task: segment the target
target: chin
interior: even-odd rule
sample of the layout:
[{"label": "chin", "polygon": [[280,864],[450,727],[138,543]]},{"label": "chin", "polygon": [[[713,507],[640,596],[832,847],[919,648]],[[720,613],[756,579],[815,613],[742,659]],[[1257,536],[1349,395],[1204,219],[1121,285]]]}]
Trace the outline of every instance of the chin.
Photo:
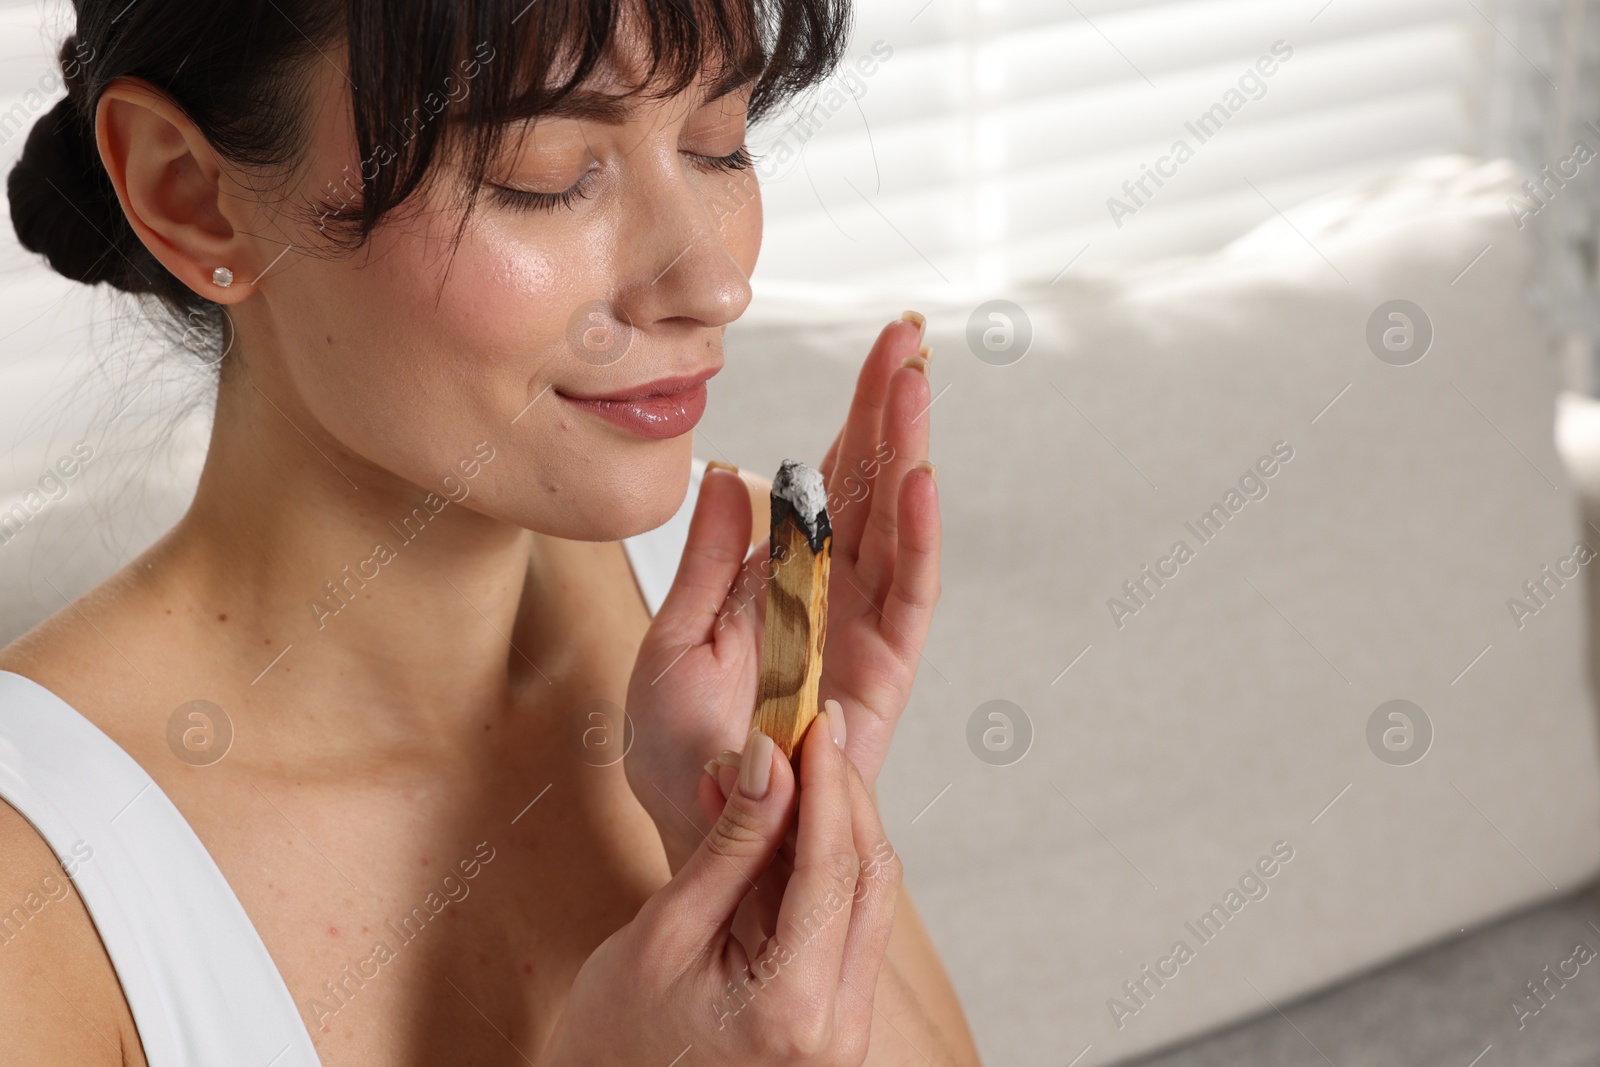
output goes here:
[{"label": "chin", "polygon": [[666,523],[682,506],[690,485],[693,433],[670,439],[646,442],[634,436],[627,442],[597,443],[580,468],[566,477],[557,477],[520,524],[552,536],[585,541],[616,541],[653,530]]},{"label": "chin", "polygon": [[616,540],[656,529],[671,519],[683,504],[689,489],[692,459],[693,432],[672,439],[652,442],[639,448],[640,458],[629,474],[629,481],[636,489],[627,501],[620,503],[617,514],[620,532],[605,539]]}]

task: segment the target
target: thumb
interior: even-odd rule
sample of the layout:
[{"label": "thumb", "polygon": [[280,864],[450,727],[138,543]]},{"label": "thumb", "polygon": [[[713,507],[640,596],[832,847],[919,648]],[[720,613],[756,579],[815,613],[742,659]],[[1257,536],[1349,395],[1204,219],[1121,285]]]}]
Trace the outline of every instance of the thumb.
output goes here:
[{"label": "thumb", "polygon": [[752,730],[743,749],[738,781],[708,835],[676,876],[656,896],[665,911],[681,920],[674,925],[704,949],[708,933],[728,927],[742,899],[757,887],[757,881],[782,843],[795,809],[796,793],[793,768],[769,736],[759,730]]}]

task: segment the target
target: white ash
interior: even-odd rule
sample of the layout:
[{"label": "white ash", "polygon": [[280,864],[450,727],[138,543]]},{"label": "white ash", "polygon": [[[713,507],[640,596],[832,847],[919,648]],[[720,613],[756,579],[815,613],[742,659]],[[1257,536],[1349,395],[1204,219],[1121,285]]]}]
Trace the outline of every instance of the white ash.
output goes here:
[{"label": "white ash", "polygon": [[791,507],[814,549],[819,547],[822,537],[831,532],[826,505],[827,494],[823,477],[819,471],[803,463],[786,459],[782,463],[772,483],[771,495],[775,501],[781,500]]}]

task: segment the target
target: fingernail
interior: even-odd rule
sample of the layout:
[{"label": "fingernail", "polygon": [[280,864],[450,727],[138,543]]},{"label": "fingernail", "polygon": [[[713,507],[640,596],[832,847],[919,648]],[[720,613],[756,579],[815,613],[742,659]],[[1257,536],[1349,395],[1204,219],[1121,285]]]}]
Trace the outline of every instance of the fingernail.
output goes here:
[{"label": "fingernail", "polygon": [[921,356],[908,356],[903,362],[902,366],[916,369],[926,376],[928,371],[928,361]]},{"label": "fingernail", "polygon": [[846,737],[846,721],[840,702],[832,698],[825,700],[824,707],[828,724],[833,741],[841,750],[845,747]]},{"label": "fingernail", "polygon": [[752,729],[744,748],[740,766],[738,783],[740,791],[750,799],[759,800],[765,798],[770,785],[772,755],[774,748],[774,741],[760,729]]},{"label": "fingernail", "polygon": [[919,339],[925,334],[926,326],[926,317],[920,313],[913,310],[907,310],[901,316],[902,320],[911,323],[917,327]]},{"label": "fingernail", "polygon": [[720,764],[715,760],[708,760],[704,766],[706,774],[716,780],[717,776],[717,770]]},{"label": "fingernail", "polygon": [[740,764],[740,754],[732,750],[722,750],[715,759],[715,762],[723,766],[737,768]]},{"label": "fingernail", "polygon": [[935,465],[929,460],[924,459],[917,461],[914,465],[914,469],[920,469],[927,470],[937,483],[937,473]]},{"label": "fingernail", "polygon": [[738,779],[738,768],[719,765],[715,779],[720,790],[724,797],[731,796]]},{"label": "fingernail", "polygon": [[706,462],[706,472],[716,469],[726,470],[736,475],[740,472],[737,466],[718,460],[711,460]]}]

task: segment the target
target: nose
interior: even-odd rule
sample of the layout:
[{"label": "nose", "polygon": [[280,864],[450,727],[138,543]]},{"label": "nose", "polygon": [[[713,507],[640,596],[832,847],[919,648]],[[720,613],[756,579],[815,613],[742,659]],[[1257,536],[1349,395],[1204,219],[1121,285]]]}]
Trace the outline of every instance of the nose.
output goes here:
[{"label": "nose", "polygon": [[[673,324],[691,327],[722,327],[738,318],[748,306],[752,296],[749,278],[722,236],[722,231],[697,183],[681,170],[682,164],[675,159],[670,167],[650,169],[648,194],[636,199],[637,210],[622,240],[634,248],[621,254],[628,280],[616,297],[620,315],[637,329]],[[755,212],[752,223],[759,228],[759,199],[754,198],[742,210]]]}]

